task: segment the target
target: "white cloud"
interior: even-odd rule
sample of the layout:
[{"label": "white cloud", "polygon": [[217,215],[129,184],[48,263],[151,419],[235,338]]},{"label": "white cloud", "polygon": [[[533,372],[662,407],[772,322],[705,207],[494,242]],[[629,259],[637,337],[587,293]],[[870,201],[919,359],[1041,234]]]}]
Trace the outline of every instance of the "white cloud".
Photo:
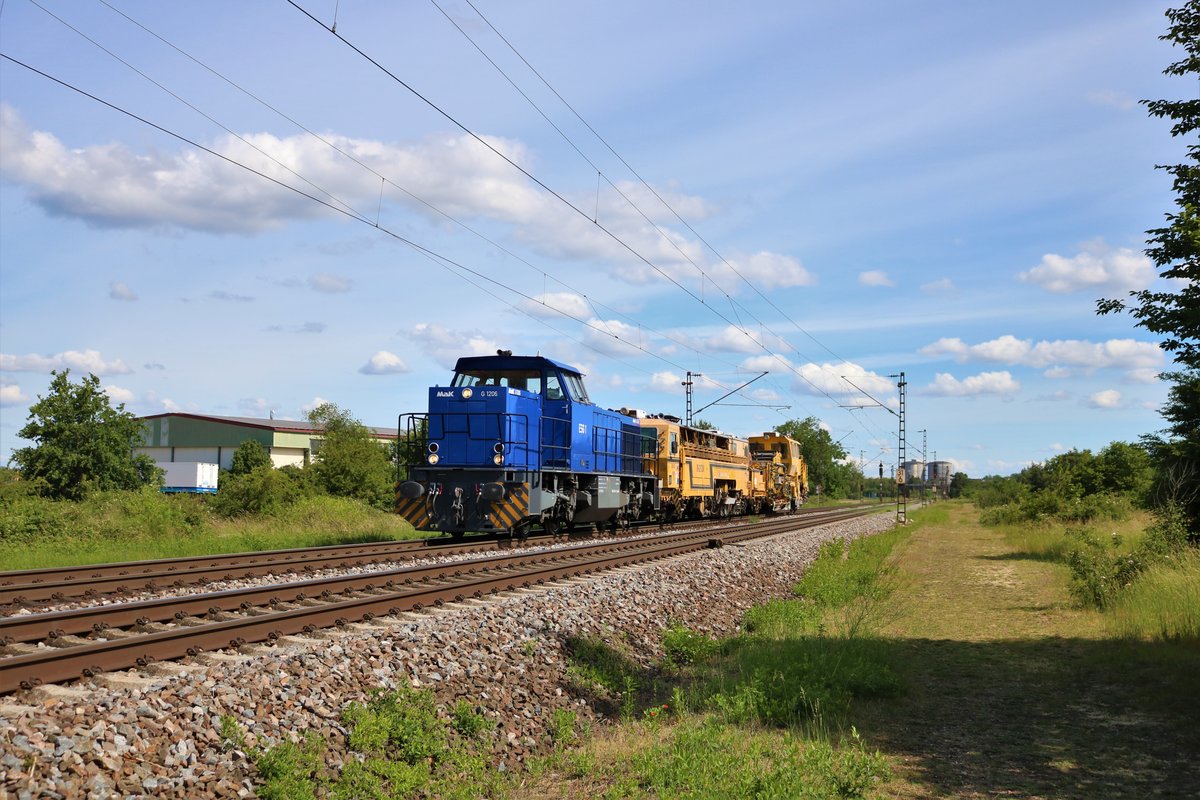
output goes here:
[{"label": "white cloud", "polygon": [[1103,290],[1117,292],[1144,288],[1154,279],[1155,273],[1149,258],[1129,248],[1111,249],[1101,239],[1083,244],[1081,253],[1069,258],[1055,254],[1046,254],[1039,265],[1018,275],[1018,280],[1036,284],[1053,293],[1068,293],[1083,290]]},{"label": "white cloud", "polygon": [[409,367],[396,355],[388,351],[377,351],[358,371],[363,374],[372,375],[387,375],[404,373],[410,371]]},{"label": "white cloud", "polygon": [[1150,368],[1131,369],[1124,375],[1124,382],[1132,384],[1154,384],[1159,382],[1160,370]]},{"label": "white cloud", "polygon": [[[1114,339],[1101,342],[1082,340],[1060,340],[1035,342],[1005,334],[995,339],[970,346],[957,337],[941,339],[920,349],[921,354],[934,358],[949,357],[961,362],[975,360],[1045,369],[1072,367],[1085,369],[1108,368],[1138,370],[1153,368],[1162,363],[1164,357],[1157,344],[1129,339]],[[1063,373],[1047,374],[1051,377],[1062,377]]]},{"label": "white cloud", "polygon": [[[698,343],[703,349],[710,350],[751,354],[760,353],[764,350],[776,352],[790,349],[790,345],[783,338],[762,330],[744,329],[729,324],[717,334],[703,339]],[[687,335],[679,334],[676,339],[688,339]]]},{"label": "white cloud", "polygon": [[760,355],[744,359],[739,366],[748,371],[766,371],[777,376],[791,376],[791,389],[796,392],[811,395],[830,395],[849,405],[873,405],[874,401],[863,392],[888,406],[894,405],[896,385],[891,379],[868,370],[852,362],[818,364],[811,362],[796,366],[782,356]]},{"label": "white cloud", "polygon": [[1050,449],[1055,452],[1061,452],[1065,450],[1064,446],[1060,443],[1055,442],[1050,445]]},{"label": "white cloud", "polygon": [[1045,370],[1043,374],[1050,379],[1063,379],[1071,377],[1074,373],[1071,369],[1059,366],[1056,366]]},{"label": "white cloud", "polygon": [[682,393],[682,387],[683,377],[667,370],[653,373],[649,385],[650,388],[658,391],[675,394]]},{"label": "white cloud", "polygon": [[603,320],[592,317],[581,333],[582,341],[591,349],[612,356],[630,356],[639,354],[644,349],[648,349],[647,333],[639,327],[617,320]]},{"label": "white cloud", "polygon": [[858,275],[858,283],[865,286],[876,287],[893,287],[895,284],[884,271],[878,270],[870,270],[862,272]]},{"label": "white cloud", "polygon": [[586,298],[578,294],[570,292],[559,292],[539,295],[530,300],[522,300],[517,307],[538,318],[555,318],[564,314],[576,319],[585,319],[593,313]]},{"label": "white cloud", "polygon": [[1137,101],[1132,97],[1122,92],[1111,90],[1094,90],[1086,93],[1085,97],[1092,104],[1112,107],[1124,111],[1128,111],[1137,108]]},{"label": "white cloud", "polygon": [[121,301],[138,301],[138,295],[123,282],[112,282],[110,285],[109,298]]},{"label": "white cloud", "polygon": [[942,396],[954,396],[959,397],[988,395],[1011,396],[1020,390],[1020,385],[1006,370],[996,372],[986,372],[960,380],[948,373],[937,373],[933,382],[922,391],[928,394]]},{"label": "white cloud", "polygon": [[46,373],[66,369],[72,369],[97,375],[128,374],[133,371],[121,360],[106,361],[97,350],[74,351],[73,350],[47,356],[33,354],[22,356],[7,354],[0,354],[0,371]]},{"label": "white cloud", "polygon": [[24,394],[19,385],[10,383],[0,384],[0,407],[6,407],[25,405],[30,399],[28,395]]},{"label": "white cloud", "polygon": [[306,415],[324,404],[332,402],[318,395],[313,398],[310,402],[301,406],[302,412]]},{"label": "white cloud", "polygon": [[208,294],[209,298],[227,302],[233,302],[244,303],[253,302],[255,298],[251,296],[238,294],[222,290],[214,290]]},{"label": "white cloud", "polygon": [[459,357],[469,356],[494,355],[500,347],[496,341],[486,337],[480,331],[456,331],[431,323],[418,323],[406,335],[416,342],[422,350],[447,368],[451,368]]},{"label": "white cloud", "polygon": [[947,278],[938,280],[923,284],[920,287],[921,291],[926,294],[934,296],[951,296],[957,294],[958,290],[951,279]]},{"label": "white cloud", "polygon": [[259,398],[240,398],[237,404],[240,409],[258,414],[266,414],[270,412],[271,406],[265,398],[257,397]]},{"label": "white cloud", "polygon": [[316,291],[328,294],[349,292],[354,282],[350,278],[324,273],[318,273],[313,275],[308,279],[308,283],[311,288]]},{"label": "white cloud", "polygon": [[1109,389],[1094,393],[1089,398],[1088,405],[1093,408],[1110,409],[1120,408],[1122,404],[1122,396],[1120,392],[1116,390]]},{"label": "white cloud", "polygon": [[105,385],[103,390],[113,402],[122,403],[130,403],[134,401],[135,397],[134,393],[127,389],[113,385]]},{"label": "white cloud", "polygon": [[[730,259],[730,263],[742,277],[761,289],[774,289],[813,285],[818,281],[795,257],[764,251],[751,255],[743,255]],[[728,274],[728,270],[723,263],[716,263],[709,271],[721,284],[726,291],[732,294],[736,293],[741,289],[742,281],[737,276]]]},{"label": "white cloud", "polygon": [[[470,135],[434,135],[420,141],[401,143],[326,135],[346,156],[306,133],[283,138],[265,133],[246,133],[240,138],[226,134],[205,145],[282,183],[306,188],[292,170],[355,208],[379,208],[379,225],[395,225],[397,206],[444,225],[446,214],[461,220],[484,219],[510,226],[512,237],[546,257],[610,264],[613,275],[636,285],[663,280],[661,273],[698,285],[701,269],[729,295],[741,291],[742,281],[698,240],[669,227],[675,220],[641,183],[623,182],[596,195],[595,186],[559,193],[578,208],[594,209],[596,221],[581,215],[534,185]],[[31,131],[14,108],[0,105],[0,170],[10,180],[24,185],[31,200],[54,215],[79,218],[96,225],[126,228],[173,228],[251,234],[336,213],[252,173],[200,152],[137,152],[117,143],[70,149],[51,133]],[[730,257],[729,264],[762,290],[814,284],[814,277],[793,256],[765,252]],[[695,221],[716,213],[705,199],[656,186],[655,192],[686,218]],[[482,139],[517,163],[533,165],[532,155],[520,141],[483,135]],[[346,291],[350,282],[341,276],[314,276],[308,284],[318,291]],[[379,174],[412,194],[402,193],[389,184],[380,196]],[[648,221],[628,198],[662,219]]]}]

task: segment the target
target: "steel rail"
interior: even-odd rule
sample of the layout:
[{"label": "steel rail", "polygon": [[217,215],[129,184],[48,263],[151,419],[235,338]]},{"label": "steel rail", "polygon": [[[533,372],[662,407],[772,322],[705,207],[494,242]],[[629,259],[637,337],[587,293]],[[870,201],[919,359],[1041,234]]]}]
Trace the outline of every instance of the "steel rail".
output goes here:
[{"label": "steel rail", "polygon": [[379,615],[398,613],[523,587],[699,550],[729,540],[760,537],[825,524],[828,520],[790,520],[752,525],[712,537],[706,534],[687,536],[685,541],[632,540],[607,547],[615,552],[586,554],[577,550],[572,558],[561,555],[572,551],[531,554],[532,567],[515,574],[466,575],[465,579],[328,602],[321,605],[264,613],[233,619],[63,647],[49,647],[41,651],[0,658],[0,694],[49,682],[54,682],[196,654],[207,649],[240,646],[249,642],[273,641],[284,635],[312,632],[321,627],[342,626],[354,621],[369,621]]},{"label": "steel rail", "polygon": [[[387,561],[493,551],[511,539],[491,538],[451,542],[441,539],[404,540],[239,553],[0,572],[0,606],[19,605],[137,591],[279,574],[295,573],[340,567],[360,567]],[[555,537],[539,535],[526,538],[526,543]],[[799,514],[821,513],[819,509],[804,509]]]},{"label": "steel rail", "polygon": [[[401,567],[396,569],[269,584],[198,594],[174,596],[56,611],[0,617],[0,645],[35,641],[98,632],[111,628],[119,628],[241,610],[258,605],[276,605],[320,597],[327,598],[337,593],[393,588],[398,583],[411,584],[417,581],[447,580],[482,570],[517,567],[529,563],[551,561],[557,558],[578,558],[630,547],[649,540],[609,540],[546,551],[505,554],[441,564]],[[792,520],[770,522],[725,529],[725,537],[732,540],[743,529],[757,532],[772,524],[790,529]],[[684,541],[708,537],[708,530],[678,532],[659,537],[658,541]]]}]

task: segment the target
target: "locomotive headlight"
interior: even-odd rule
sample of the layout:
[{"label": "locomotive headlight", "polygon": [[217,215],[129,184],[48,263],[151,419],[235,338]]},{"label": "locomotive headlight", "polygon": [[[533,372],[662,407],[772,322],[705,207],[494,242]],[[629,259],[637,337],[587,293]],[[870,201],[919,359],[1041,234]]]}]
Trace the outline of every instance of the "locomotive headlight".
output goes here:
[{"label": "locomotive headlight", "polygon": [[501,443],[496,443],[493,447],[493,451],[498,454],[503,452],[505,446]]},{"label": "locomotive headlight", "polygon": [[497,453],[493,458],[494,463],[497,465],[503,464],[504,458],[502,453]]},{"label": "locomotive headlight", "polygon": [[473,390],[469,387],[467,387],[462,390],[461,398],[466,399],[470,399],[473,395]]},{"label": "locomotive headlight", "polygon": [[437,453],[439,449],[439,444],[436,442],[430,442],[428,445],[428,451],[431,453]]},{"label": "locomotive headlight", "polygon": [[439,456],[435,453],[430,453],[427,459],[428,463],[432,465],[436,465],[439,461]]}]

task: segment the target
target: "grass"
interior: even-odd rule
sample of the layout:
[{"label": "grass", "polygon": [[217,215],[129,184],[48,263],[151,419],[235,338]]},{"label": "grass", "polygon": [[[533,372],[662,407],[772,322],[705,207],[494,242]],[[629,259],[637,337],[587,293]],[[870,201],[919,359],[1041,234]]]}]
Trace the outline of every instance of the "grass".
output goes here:
[{"label": "grass", "polygon": [[1003,534],[1006,542],[1028,557],[1066,564],[1069,553],[1078,546],[1070,534],[1074,533],[1087,532],[1116,541],[1119,552],[1126,553],[1132,552],[1144,537],[1144,531],[1152,522],[1152,516],[1146,511],[1134,511],[1127,519],[1106,521],[1089,525],[1069,525],[1053,522],[999,525],[995,528]]},{"label": "grass", "polygon": [[1200,552],[1189,552],[1173,562],[1153,565],[1119,596],[1106,615],[1110,632],[1114,635],[1126,639],[1200,642]]},{"label": "grass", "polygon": [[895,760],[897,777],[883,789],[886,796],[905,798],[1010,796],[1080,798],[1138,798],[1156,795],[1188,795],[1200,787],[1200,766],[1189,754],[1200,751],[1200,737],[1191,708],[1200,684],[1200,648],[1196,639],[1162,642],[1112,638],[1110,617],[1078,606],[1069,595],[1070,574],[1066,566],[1028,552],[1002,530],[980,526],[974,509],[947,503],[945,522],[920,527],[897,551],[896,567],[906,578],[896,596],[905,611],[881,628],[881,640],[909,691],[886,701],[870,701],[857,708],[858,730]]},{"label": "grass", "polygon": [[166,495],[151,491],[105,493],[78,503],[31,497],[9,498],[0,503],[0,571],[108,562],[179,557],[220,553],[279,549],[407,538],[417,535],[403,518],[373,509],[357,501],[326,496],[304,498],[277,515],[224,518],[211,512],[205,498],[191,495]]},{"label": "grass", "polygon": [[[807,797],[967,798],[998,797],[1063,798],[1193,796],[1200,785],[1200,736],[1193,710],[1200,683],[1200,640],[1194,629],[1198,562],[1193,554],[1172,568],[1152,567],[1109,614],[1080,607],[1069,593],[1070,571],[1061,560],[1029,546],[1040,538],[980,525],[972,506],[943,503],[912,513],[905,529],[849,545],[830,545],[800,583],[797,598],[772,601],[747,614],[745,636],[708,644],[677,630],[667,632],[676,655],[656,673],[604,654],[602,660],[633,672],[641,714],[628,715],[620,726],[563,755],[542,778],[514,791],[512,797],[544,798]],[[1168,631],[1153,641],[1140,621],[1128,636],[1116,622],[1142,605]],[[1135,548],[1138,520],[1117,531]]]},{"label": "grass", "polygon": [[747,614],[742,635],[716,641],[673,623],[663,634],[663,660],[655,669],[641,666],[616,642],[572,642],[570,671],[579,683],[624,720],[615,730],[553,760],[544,777],[514,791],[513,797],[696,798],[761,797],[798,798],[867,798],[890,773],[889,759],[872,749],[850,722],[853,705],[863,699],[893,696],[904,689],[880,648],[867,635],[893,588],[887,554],[907,533],[901,532],[848,543],[839,540],[826,546],[793,597],[769,603]]}]

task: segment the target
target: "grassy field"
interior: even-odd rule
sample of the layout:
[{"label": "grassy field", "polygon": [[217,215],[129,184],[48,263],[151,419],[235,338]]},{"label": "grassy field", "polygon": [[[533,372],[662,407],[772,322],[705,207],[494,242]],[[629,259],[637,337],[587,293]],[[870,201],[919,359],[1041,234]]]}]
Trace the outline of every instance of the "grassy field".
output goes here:
[{"label": "grassy field", "polygon": [[[1200,688],[1200,642],[1193,636],[1157,642],[1143,635],[1118,635],[1113,615],[1077,608],[1068,591],[1069,571],[1045,546],[1007,530],[981,527],[971,506],[944,504],[910,514],[915,524],[881,539],[890,551],[882,564],[851,553],[828,580],[801,587],[810,601],[773,603],[750,616],[751,638],[715,644],[697,656],[701,668],[657,675],[657,693],[673,692],[676,705],[647,719],[651,707],[560,761],[560,767],[512,793],[513,797],[648,797],[1125,798],[1200,796],[1200,726],[1195,704]],[[1198,583],[1185,569],[1171,571],[1178,603],[1191,603]],[[752,675],[775,674],[791,693],[771,693],[772,681],[757,686]],[[825,713],[795,713],[805,698],[822,697]],[[696,701],[715,685],[727,687],[716,703]],[[793,678],[805,687],[798,704]],[[756,660],[773,651],[778,660]],[[859,589],[837,596],[848,585]]]},{"label": "grassy field", "polygon": [[921,527],[897,553],[896,563],[907,584],[897,597],[903,613],[880,631],[891,644],[909,692],[895,702],[864,704],[859,721],[867,738],[897,760],[900,779],[888,788],[891,797],[1101,797],[1196,796],[1200,791],[1200,740],[1195,701],[1200,685],[1200,644],[1195,639],[1165,642],[1111,637],[1112,622],[1099,612],[1076,609],[1068,593],[1066,568],[1041,552],[1027,552],[1004,532],[979,526],[970,507],[951,506],[946,523]]},{"label": "grassy field", "polygon": [[211,512],[204,498],[185,495],[165,495],[151,491],[101,493],[82,502],[53,501],[34,497],[19,497],[0,504],[0,571],[222,553],[254,551],[409,538],[417,535],[404,519],[352,500],[325,496],[304,498],[278,514],[225,518]]}]

